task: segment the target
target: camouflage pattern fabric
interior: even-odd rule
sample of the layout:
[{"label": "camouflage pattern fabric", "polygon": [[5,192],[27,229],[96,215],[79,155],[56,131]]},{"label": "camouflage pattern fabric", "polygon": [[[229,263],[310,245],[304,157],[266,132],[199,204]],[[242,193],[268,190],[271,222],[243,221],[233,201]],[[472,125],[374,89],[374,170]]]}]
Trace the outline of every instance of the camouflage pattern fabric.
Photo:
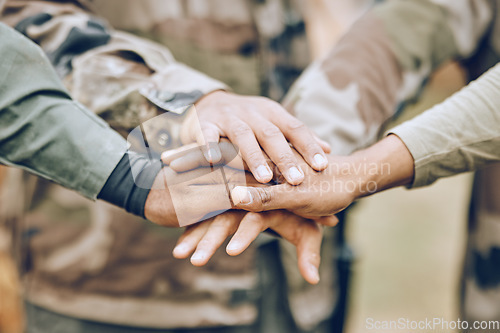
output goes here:
[{"label": "camouflage pattern fabric", "polygon": [[[256,245],[237,258],[230,258],[221,249],[205,268],[195,268],[187,261],[174,260],[170,253],[181,231],[161,228],[141,220],[103,202],[92,203],[54,184],[25,175],[18,179],[18,187],[24,193],[25,212],[16,216],[16,225],[22,225],[18,253],[23,253],[24,280],[27,300],[31,303],[56,313],[103,323],[165,329],[212,327],[236,327],[253,324],[265,314],[267,327],[274,332],[299,330],[296,326],[309,330],[330,317],[335,308],[334,243],[325,241],[322,284],[313,287],[304,282],[296,267],[295,253],[285,245],[280,249],[273,247],[263,251]],[[8,0],[1,18],[39,44],[48,55],[72,96],[99,115],[124,136],[140,123],[164,111],[141,94],[143,87],[157,91],[167,105],[186,94],[202,95],[217,89],[227,89],[227,85],[176,61],[170,51],[183,61],[207,56],[199,43],[208,41],[182,35],[177,39],[165,31],[167,26],[179,33],[188,21],[198,22],[193,31],[212,31],[214,42],[217,36],[235,36],[230,25],[212,18],[199,21],[188,11],[159,28],[170,50],[159,44],[114,29],[98,15],[98,6],[88,3],[65,1],[60,2]],[[225,48],[213,48],[207,67],[225,75],[221,78],[238,91],[267,94],[279,99],[308,62],[303,26],[294,6],[279,2],[246,1],[242,7],[230,0],[212,2],[213,8],[232,8],[236,10],[234,17],[243,17],[249,20],[233,23],[248,32],[249,40],[220,44]],[[287,276],[270,276],[265,282],[271,290],[265,293],[259,263],[261,255],[274,258],[269,265]],[[285,17],[292,9],[296,18],[289,24],[280,23],[275,27],[268,27],[268,15],[277,13]],[[283,309],[261,304],[269,301],[273,288],[281,291],[274,296],[284,307],[291,307],[283,318]],[[176,128],[168,128],[173,137]],[[303,55],[295,60],[292,54]],[[301,49],[292,52],[291,47]]]},{"label": "camouflage pattern fabric", "polygon": [[[332,144],[334,151],[344,155],[368,145],[376,140],[385,122],[419,98],[421,91],[436,68],[447,61],[456,60],[462,64],[470,81],[475,79],[500,61],[500,2],[495,0],[407,0],[403,1],[386,1],[376,6],[360,19],[327,57],[312,64],[292,88],[285,101],[289,109],[321,136]],[[491,167],[477,173],[473,193],[466,261],[464,268],[462,298],[462,319],[471,323],[476,320],[500,320],[500,289],[499,258],[500,234],[498,228],[500,217],[500,196],[496,195],[500,178],[500,167]]]},{"label": "camouflage pattern fabric", "polygon": [[[406,0],[384,2],[371,10],[358,21],[349,32],[327,56],[313,63],[292,87],[284,100],[286,106],[332,145],[335,153],[346,154],[363,147],[376,140],[385,124],[409,103],[417,99],[433,71],[448,60],[457,59],[465,66],[470,80],[474,79],[498,62],[500,53],[499,2],[494,0]],[[163,40],[180,59],[190,64],[201,63],[200,58],[207,58],[202,71],[214,76],[224,76],[223,80],[241,91],[260,92],[278,99],[286,90],[287,74],[300,70],[300,66],[279,67],[280,63],[296,64],[290,56],[296,52],[291,47],[295,42],[281,38],[282,31],[300,32],[300,6],[291,5],[292,10],[282,10],[294,1],[232,1],[233,5],[224,8],[241,8],[241,15],[213,8],[222,8],[224,1],[218,0],[200,10],[192,1],[181,2],[173,1],[170,17],[154,27]],[[497,274],[498,261],[496,253],[499,243],[495,225],[500,218],[498,211],[500,197],[492,195],[500,178],[497,167],[478,173],[475,186],[467,260],[464,277],[464,320],[497,320],[500,316]],[[293,264],[284,259],[291,310],[295,320],[301,327],[310,328],[331,313],[325,304],[334,304],[335,287],[306,288],[294,272]],[[183,325],[231,325],[229,318],[240,323],[251,322],[256,319],[256,309],[250,305],[249,311],[237,319],[233,313],[216,321],[191,323],[187,318]],[[245,71],[235,71],[234,81],[226,76],[232,69],[247,66]],[[105,267],[94,264],[87,266],[87,277],[94,267]],[[271,20],[277,15],[286,15],[286,20]],[[248,271],[253,271],[253,258],[248,260]],[[255,274],[249,273],[254,279],[245,286],[255,286]],[[222,63],[212,62],[220,52]],[[35,15],[38,11],[27,11],[26,18]],[[111,244],[109,240],[101,240],[100,244]],[[171,324],[166,320],[157,326]],[[153,304],[146,296],[144,303]],[[40,233],[31,240],[41,239]],[[102,291],[93,289],[94,296]],[[135,239],[136,234],[130,234],[129,239]],[[324,259],[323,263],[328,265],[330,259]],[[233,31],[221,35],[225,29]],[[189,47],[181,47],[187,40]],[[117,227],[123,228],[123,224],[117,222]],[[106,320],[114,316],[108,313]],[[158,238],[159,230],[153,234]],[[82,276],[79,272],[72,276]]]}]

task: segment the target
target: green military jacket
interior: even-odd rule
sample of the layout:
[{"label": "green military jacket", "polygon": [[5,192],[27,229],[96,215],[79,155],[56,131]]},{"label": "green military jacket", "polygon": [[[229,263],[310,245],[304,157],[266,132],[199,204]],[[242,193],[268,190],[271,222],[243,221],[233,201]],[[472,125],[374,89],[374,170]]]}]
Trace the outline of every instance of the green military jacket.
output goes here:
[{"label": "green military jacket", "polygon": [[73,101],[57,76],[42,50],[32,42],[11,28],[0,23],[0,56],[2,60],[0,64],[0,126],[0,162],[6,165],[19,167],[76,191],[91,199],[95,199],[109,176],[127,149],[126,141],[103,121],[77,102]]}]

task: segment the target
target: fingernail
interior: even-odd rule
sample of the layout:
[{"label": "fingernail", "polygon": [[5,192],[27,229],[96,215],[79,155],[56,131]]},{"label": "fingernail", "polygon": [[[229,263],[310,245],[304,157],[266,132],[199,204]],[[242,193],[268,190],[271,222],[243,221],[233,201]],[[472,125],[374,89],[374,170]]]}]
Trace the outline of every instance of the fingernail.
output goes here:
[{"label": "fingernail", "polygon": [[327,164],[327,161],[324,156],[320,154],[316,154],[314,157],[314,161],[315,161],[317,167],[320,168],[325,168]]},{"label": "fingernail", "polygon": [[291,181],[299,181],[303,179],[303,173],[296,167],[291,167],[288,171],[288,175]]},{"label": "fingernail", "polygon": [[161,156],[162,159],[166,159],[175,154],[177,152],[173,151],[166,151],[162,153]]},{"label": "fingernail", "polygon": [[261,180],[269,179],[272,177],[272,173],[270,169],[267,165],[260,165],[256,170],[256,172],[258,176]]},{"label": "fingernail", "polygon": [[319,282],[320,278],[319,273],[317,267],[311,264],[310,263],[309,270],[310,275],[311,273],[312,279],[315,284]]},{"label": "fingernail", "polygon": [[218,162],[221,158],[219,151],[214,148],[210,148],[207,152],[207,160],[212,163]]},{"label": "fingernail", "polygon": [[239,242],[235,241],[231,241],[228,245],[226,250],[231,252],[239,250],[239,249],[241,245]]},{"label": "fingernail", "polygon": [[205,253],[201,252],[196,252],[192,255],[191,260],[198,261],[204,260],[206,257]]},{"label": "fingernail", "polygon": [[176,246],[175,247],[173,251],[175,253],[182,254],[187,252],[188,250],[188,246],[186,244],[182,243]]},{"label": "fingernail", "polygon": [[231,194],[234,205],[243,204],[250,204],[253,200],[252,195],[245,187],[237,186],[231,192]]}]

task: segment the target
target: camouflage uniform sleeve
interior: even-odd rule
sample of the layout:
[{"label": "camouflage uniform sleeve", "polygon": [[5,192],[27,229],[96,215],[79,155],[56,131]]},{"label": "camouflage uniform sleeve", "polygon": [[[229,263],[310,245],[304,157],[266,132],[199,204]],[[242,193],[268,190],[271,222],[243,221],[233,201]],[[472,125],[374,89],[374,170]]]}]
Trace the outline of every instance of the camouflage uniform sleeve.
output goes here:
[{"label": "camouflage uniform sleeve", "polygon": [[126,142],[103,121],[71,99],[43,53],[38,47],[20,34],[0,23],[0,103],[0,162],[7,165],[19,167],[77,191],[91,199],[95,199],[109,176],[124,154],[127,148]]},{"label": "camouflage uniform sleeve", "polygon": [[380,130],[383,124],[408,102],[416,99],[430,74],[444,62],[453,58],[465,58],[471,56],[479,43],[491,21],[491,3],[486,0],[404,0],[400,1],[387,1],[375,6],[359,19],[326,57],[313,63],[296,83],[285,100],[287,107],[322,137],[332,144],[334,153],[347,154],[373,143],[380,134]]},{"label": "camouflage uniform sleeve", "polygon": [[35,1],[7,0],[1,18],[41,46],[64,82],[72,97],[100,116],[123,135],[145,121],[163,112],[177,109],[181,106],[192,104],[203,95],[216,90],[227,89],[226,85],[207,76],[176,61],[167,48],[152,41],[113,29],[102,19],[80,6],[80,1]]},{"label": "camouflage uniform sleeve", "polygon": [[412,186],[416,187],[428,185],[440,178],[454,175],[462,172],[473,171],[487,164],[500,161],[500,99],[500,63],[490,70],[474,82],[442,103],[428,110],[421,115],[389,131],[400,137],[411,153],[415,162],[415,177]]}]

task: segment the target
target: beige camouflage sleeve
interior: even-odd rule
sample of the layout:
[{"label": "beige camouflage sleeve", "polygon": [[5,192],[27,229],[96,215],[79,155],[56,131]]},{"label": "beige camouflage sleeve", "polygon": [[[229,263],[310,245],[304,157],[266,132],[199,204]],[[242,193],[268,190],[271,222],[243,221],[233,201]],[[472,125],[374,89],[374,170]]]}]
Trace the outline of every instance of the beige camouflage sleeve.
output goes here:
[{"label": "beige camouflage sleeve", "polygon": [[309,67],[294,85],[285,100],[286,106],[319,135],[331,144],[334,153],[345,155],[373,143],[379,135],[383,124],[407,103],[416,99],[431,73],[444,62],[453,58],[468,57],[473,53],[491,20],[491,3],[486,0],[408,0],[406,1],[387,1],[374,7],[358,20],[326,57],[315,62]]},{"label": "beige camouflage sleeve", "polygon": [[426,186],[440,178],[475,170],[487,164],[500,161],[500,64],[499,64],[444,102],[428,110],[421,115],[393,129],[389,132],[397,135],[405,144],[414,158],[415,170],[415,175],[412,187]]},{"label": "beige camouflage sleeve", "polygon": [[73,97],[105,120],[115,129],[124,135],[143,122],[165,111],[170,111],[194,102],[206,93],[221,89],[228,89],[224,84],[209,77],[176,61],[167,48],[154,42],[123,32],[115,30],[102,19],[92,14],[88,6],[83,1],[39,1],[7,0],[3,7],[1,19],[40,45],[47,55]]}]

